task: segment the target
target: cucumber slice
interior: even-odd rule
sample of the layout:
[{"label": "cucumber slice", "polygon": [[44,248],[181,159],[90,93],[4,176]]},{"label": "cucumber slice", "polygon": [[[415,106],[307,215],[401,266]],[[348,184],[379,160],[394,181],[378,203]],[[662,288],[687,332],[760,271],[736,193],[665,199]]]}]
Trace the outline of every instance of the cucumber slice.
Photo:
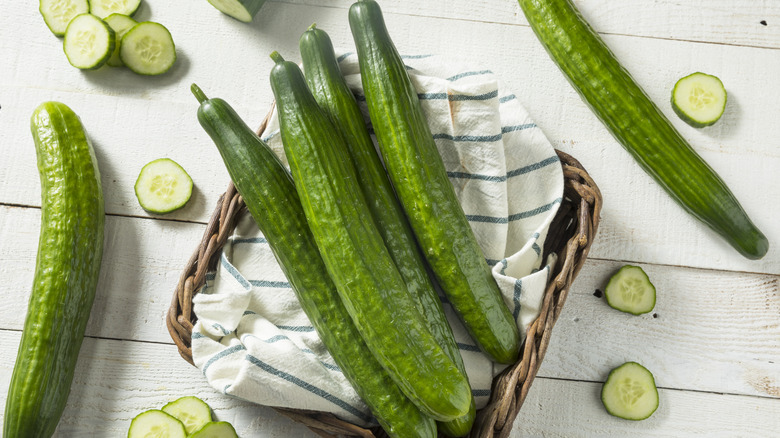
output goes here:
[{"label": "cucumber slice", "polygon": [[64,51],[71,65],[80,69],[97,69],[107,62],[115,47],[115,33],[106,23],[96,16],[87,13],[79,15],[72,19],[66,30],[63,45]]},{"label": "cucumber slice", "polygon": [[638,315],[650,312],[654,308],[656,301],[656,291],[654,286],[647,275],[641,267],[636,266],[626,265],[611,277],[605,289],[605,294],[607,302],[611,307],[624,312]]},{"label": "cucumber slice", "polygon": [[697,72],[677,80],[672,92],[671,103],[676,114],[684,121],[694,127],[700,128],[712,125],[719,120],[725,109],[727,98],[727,93],[720,79],[715,76]]},{"label": "cucumber slice", "polygon": [[164,73],[169,70],[176,60],[175,46],[170,33],[163,25],[153,22],[143,22],[134,26],[123,36],[120,47],[120,58],[125,65],[136,73],[144,75],[156,75]]},{"label": "cucumber slice", "polygon": [[657,410],[659,403],[658,393],[653,374],[641,365],[635,362],[627,362],[611,371],[602,388],[601,397],[602,402],[608,413],[619,418],[636,421],[643,420],[651,416]]},{"label": "cucumber slice", "polygon": [[115,31],[115,48],[107,62],[108,65],[114,67],[120,67],[124,65],[119,55],[119,51],[121,46],[121,39],[128,31],[138,23],[129,16],[117,13],[113,13],[103,20]]},{"label": "cucumber slice", "polygon": [[193,184],[192,180],[185,170],[177,163],[167,158],[153,160],[142,168],[135,185],[135,193],[140,205],[147,211],[160,214],[164,214],[183,207],[191,197]]},{"label": "cucumber slice", "polygon": [[227,422],[222,421],[220,422],[212,422],[208,423],[189,437],[191,438],[239,438],[233,426]]},{"label": "cucumber slice", "polygon": [[150,437],[159,438],[186,438],[187,436],[184,426],[180,421],[168,414],[160,410],[149,410],[138,415],[132,421],[127,436],[129,438],[146,438]]},{"label": "cucumber slice", "polygon": [[266,1],[267,0],[208,0],[214,7],[225,14],[243,22],[251,22]]},{"label": "cucumber slice", "polygon": [[89,0],[90,6],[90,12],[102,19],[114,13],[124,14],[122,15],[132,16],[140,6],[141,0]]},{"label": "cucumber slice", "polygon": [[89,4],[87,0],[40,0],[39,5],[39,10],[46,24],[53,34],[60,37],[64,35],[71,20],[78,15],[84,14],[89,12]]},{"label": "cucumber slice", "polygon": [[199,398],[192,396],[186,396],[178,399],[165,405],[162,410],[182,422],[188,435],[200,429],[212,420],[209,406]]}]

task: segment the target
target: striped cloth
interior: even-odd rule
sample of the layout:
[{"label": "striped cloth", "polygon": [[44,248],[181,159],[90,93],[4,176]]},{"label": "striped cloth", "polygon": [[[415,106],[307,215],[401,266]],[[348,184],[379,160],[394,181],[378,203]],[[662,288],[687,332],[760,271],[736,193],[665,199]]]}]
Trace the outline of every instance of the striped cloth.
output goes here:
[{"label": "striped cloth", "polygon": [[[451,181],[509,307],[523,333],[538,314],[554,255],[543,261],[542,249],[549,225],[563,197],[563,171],[551,145],[512,93],[506,90],[491,71],[473,68],[429,54],[404,57]],[[348,421],[367,426],[375,421],[322,344],[295,297],[270,248],[250,216],[246,214],[226,244],[216,271],[209,274],[207,284],[193,300],[198,320],[193,332],[193,360],[212,386],[224,393],[265,405],[331,412]],[[478,349],[456,317],[446,298],[442,300],[466,365],[478,408],[487,404],[493,377],[504,368],[491,363]],[[342,71],[366,114],[357,60],[353,53],[345,53],[339,57]],[[272,119],[262,136],[285,161],[276,116]]]}]

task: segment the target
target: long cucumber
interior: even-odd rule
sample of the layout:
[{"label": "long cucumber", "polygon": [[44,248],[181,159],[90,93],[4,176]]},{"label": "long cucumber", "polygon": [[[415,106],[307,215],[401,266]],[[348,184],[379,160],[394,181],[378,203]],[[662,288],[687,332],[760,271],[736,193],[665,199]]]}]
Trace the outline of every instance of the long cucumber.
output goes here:
[{"label": "long cucumber", "polygon": [[41,228],[34,280],[23,331],[7,397],[4,418],[4,437],[52,437],[67,402],[80,348],[95,296],[102,256],[104,228],[104,207],[100,176],[93,150],[78,116],[63,103],[45,102],[33,112],[31,123],[41,183],[42,206],[41,211]]},{"label": "long cucumber", "polygon": [[[446,317],[440,300],[426,269],[425,263],[417,245],[413,232],[398,201],[375,148],[358,105],[344,78],[341,73],[331,41],[327,33],[313,26],[302,35],[299,44],[306,78],[312,93],[320,106],[343,135],[357,173],[359,183],[379,232],[410,293],[416,298],[419,311],[426,320],[433,336],[464,375],[466,371],[457,345]],[[452,437],[465,436],[471,428],[475,417],[475,408],[472,397],[472,406],[466,416],[438,425],[443,432]]]},{"label": "long cucumber", "polygon": [[298,66],[275,52],[271,55],[276,64],[271,71],[271,84],[277,104],[283,145],[306,217],[326,266],[348,311],[371,351],[407,396],[425,413],[438,420],[448,421],[465,415],[469,409],[471,393],[468,381],[438,344],[428,328],[379,234],[360,188],[343,138],[314,99]]},{"label": "long cucumber", "polygon": [[306,220],[299,198],[289,173],[276,155],[241,119],[227,102],[218,98],[208,99],[198,87],[193,85],[192,89],[201,104],[198,113],[199,122],[217,146],[233,182],[274,253],[298,298],[302,308],[335,361],[390,437],[410,437],[431,438],[436,436],[435,423],[410,402],[370,352],[347,312],[326,269]]},{"label": "long cucumber", "polygon": [[533,30],[544,47],[575,89],[621,145],[631,154],[638,163],[678,204],[721,236],[747,259],[760,259],[768,252],[768,239],[753,223],[725,183],[693,149],[627,72],[593,29],[582,17],[570,0],[519,0],[519,4]]},{"label": "long cucumber", "polygon": [[520,343],[520,337],[517,326],[503,299],[454,191],[419,102],[416,91],[410,80],[404,65],[387,31],[379,5],[372,0],[354,3],[349,10],[349,21],[357,49],[362,81],[371,120],[388,173],[425,256],[449,300],[471,335],[483,351],[493,360],[500,363],[512,363],[518,358]]}]

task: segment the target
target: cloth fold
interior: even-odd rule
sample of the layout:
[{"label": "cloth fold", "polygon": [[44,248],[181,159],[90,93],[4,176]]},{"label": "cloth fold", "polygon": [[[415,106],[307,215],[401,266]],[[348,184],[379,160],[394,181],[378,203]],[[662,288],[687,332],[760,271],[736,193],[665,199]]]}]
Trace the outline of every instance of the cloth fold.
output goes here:
[{"label": "cloth fold", "polygon": [[[403,57],[453,186],[507,304],[523,334],[537,316],[556,255],[543,259],[542,249],[550,224],[563,198],[563,173],[554,149],[517,99],[492,72],[433,55],[412,55]],[[270,247],[250,215],[243,216],[224,248],[216,271],[208,274],[206,284],[193,301],[198,320],[192,333],[193,360],[213,387],[224,393],[264,405],[330,412],[348,421],[365,426],[376,423],[318,337],[276,261]],[[492,378],[505,367],[490,362],[466,332],[445,297],[441,298],[461,352],[478,408],[489,400]],[[349,52],[339,55],[340,67],[368,121],[356,55]],[[261,136],[286,163],[275,114]]]}]

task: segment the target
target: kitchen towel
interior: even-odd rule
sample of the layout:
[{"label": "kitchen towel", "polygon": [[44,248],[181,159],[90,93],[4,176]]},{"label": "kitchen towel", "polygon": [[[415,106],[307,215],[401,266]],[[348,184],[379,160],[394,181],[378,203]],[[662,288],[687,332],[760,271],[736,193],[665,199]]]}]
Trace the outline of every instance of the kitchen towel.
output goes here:
[{"label": "kitchen towel", "polygon": [[[542,250],[547,231],[563,197],[563,172],[554,149],[515,96],[501,84],[493,72],[434,55],[403,56],[453,186],[507,304],[523,334],[538,314],[555,256],[543,258]],[[192,333],[193,360],[212,386],[221,392],[264,405],[331,412],[350,422],[366,426],[376,423],[322,343],[298,303],[267,242],[249,214],[243,216],[223,249],[217,269],[207,276],[207,283],[193,300],[198,321]],[[478,349],[444,298],[444,307],[464,359],[478,409],[488,402],[492,378],[505,367],[490,362]],[[363,111],[367,115],[356,54],[344,53],[339,56],[340,66]],[[285,161],[278,121],[274,114],[261,136]]]}]

